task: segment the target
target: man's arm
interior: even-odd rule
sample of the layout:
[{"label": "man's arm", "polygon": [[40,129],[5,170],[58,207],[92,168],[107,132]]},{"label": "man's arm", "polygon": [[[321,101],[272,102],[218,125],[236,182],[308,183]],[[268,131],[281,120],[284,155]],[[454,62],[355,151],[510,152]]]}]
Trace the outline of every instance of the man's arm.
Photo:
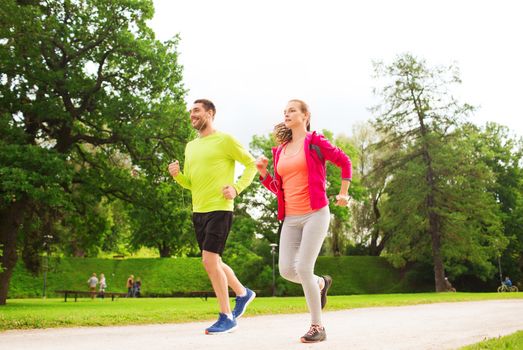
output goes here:
[{"label": "man's arm", "polygon": [[189,179],[182,173],[180,172],[175,178],[174,176],[175,181],[181,185],[183,187],[189,190],[191,190],[191,183]]},{"label": "man's arm", "polygon": [[180,171],[179,163],[176,159],[173,163],[169,164],[169,172],[174,179],[178,183],[183,187],[190,190],[191,188],[191,183],[189,179]]},{"label": "man's arm", "polygon": [[229,149],[229,153],[234,160],[240,163],[245,166],[245,168],[241,176],[238,180],[233,186],[237,194],[239,194],[246,188],[250,185],[253,180],[255,176],[257,171],[254,157],[248,152],[245,149],[237,140],[230,136]]}]

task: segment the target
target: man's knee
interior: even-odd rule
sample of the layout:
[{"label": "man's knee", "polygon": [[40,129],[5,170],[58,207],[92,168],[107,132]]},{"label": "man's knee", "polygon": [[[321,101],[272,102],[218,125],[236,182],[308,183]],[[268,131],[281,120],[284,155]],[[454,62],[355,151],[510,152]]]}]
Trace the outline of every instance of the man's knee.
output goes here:
[{"label": "man's knee", "polygon": [[219,255],[215,253],[204,251],[202,254],[202,263],[206,271],[214,271],[220,267],[221,263],[221,259]]}]

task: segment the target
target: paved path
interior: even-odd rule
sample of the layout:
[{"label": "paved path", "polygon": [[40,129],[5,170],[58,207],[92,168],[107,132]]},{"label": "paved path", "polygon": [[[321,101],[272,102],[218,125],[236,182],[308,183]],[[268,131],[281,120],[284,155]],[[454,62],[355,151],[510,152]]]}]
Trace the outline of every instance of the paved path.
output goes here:
[{"label": "paved path", "polygon": [[315,344],[302,344],[297,340],[307,330],[309,319],[307,314],[277,315],[240,318],[238,330],[231,334],[209,336],[202,333],[210,322],[199,322],[179,324],[109,327],[68,328],[22,331],[9,331],[0,333],[0,350],[91,350],[95,349],[110,350],[201,350],[250,350],[327,349],[331,350],[364,349],[417,349],[453,349],[485,339],[509,334],[523,329],[523,300],[495,300],[476,302],[442,303],[412,306],[368,308],[328,312],[323,315],[328,337],[326,342]]}]

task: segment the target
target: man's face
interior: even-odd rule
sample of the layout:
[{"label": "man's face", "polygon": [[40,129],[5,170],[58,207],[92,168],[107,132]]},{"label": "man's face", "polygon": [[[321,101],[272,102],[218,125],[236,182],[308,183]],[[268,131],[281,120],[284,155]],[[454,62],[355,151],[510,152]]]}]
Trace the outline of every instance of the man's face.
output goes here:
[{"label": "man's face", "polygon": [[212,110],[206,111],[204,107],[201,103],[197,103],[192,106],[190,111],[190,115],[191,123],[194,129],[199,130],[203,130],[206,126],[211,119],[212,121]]}]

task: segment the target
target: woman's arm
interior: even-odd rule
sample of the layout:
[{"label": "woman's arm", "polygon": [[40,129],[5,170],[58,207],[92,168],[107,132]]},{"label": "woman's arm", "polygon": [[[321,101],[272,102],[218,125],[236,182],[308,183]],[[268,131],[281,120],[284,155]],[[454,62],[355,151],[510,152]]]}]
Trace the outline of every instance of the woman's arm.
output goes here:
[{"label": "woman's arm", "polygon": [[314,140],[314,144],[318,145],[325,159],[330,161],[340,168],[342,173],[341,175],[343,180],[351,181],[352,177],[352,164],[350,159],[340,148],[333,145],[321,134],[317,134]]},{"label": "woman's arm", "polygon": [[259,179],[262,185],[268,189],[270,191],[275,194],[277,194],[277,187],[273,185],[275,183],[274,179],[269,172],[267,168],[269,160],[265,156],[261,155],[256,161],[256,167],[260,175]]},{"label": "woman's arm", "polygon": [[333,145],[321,134],[317,134],[315,142],[319,147],[326,160],[330,161],[339,167],[341,170],[342,181],[339,193],[336,197],[337,202],[335,203],[339,206],[347,206],[349,201],[348,191],[349,189],[352,177],[352,164],[350,159],[340,148]]},{"label": "woman's arm", "polygon": [[342,180],[342,181],[339,193],[336,197],[337,201],[336,204],[339,206],[347,206],[350,198],[348,195],[348,190],[350,186],[350,180]]}]

